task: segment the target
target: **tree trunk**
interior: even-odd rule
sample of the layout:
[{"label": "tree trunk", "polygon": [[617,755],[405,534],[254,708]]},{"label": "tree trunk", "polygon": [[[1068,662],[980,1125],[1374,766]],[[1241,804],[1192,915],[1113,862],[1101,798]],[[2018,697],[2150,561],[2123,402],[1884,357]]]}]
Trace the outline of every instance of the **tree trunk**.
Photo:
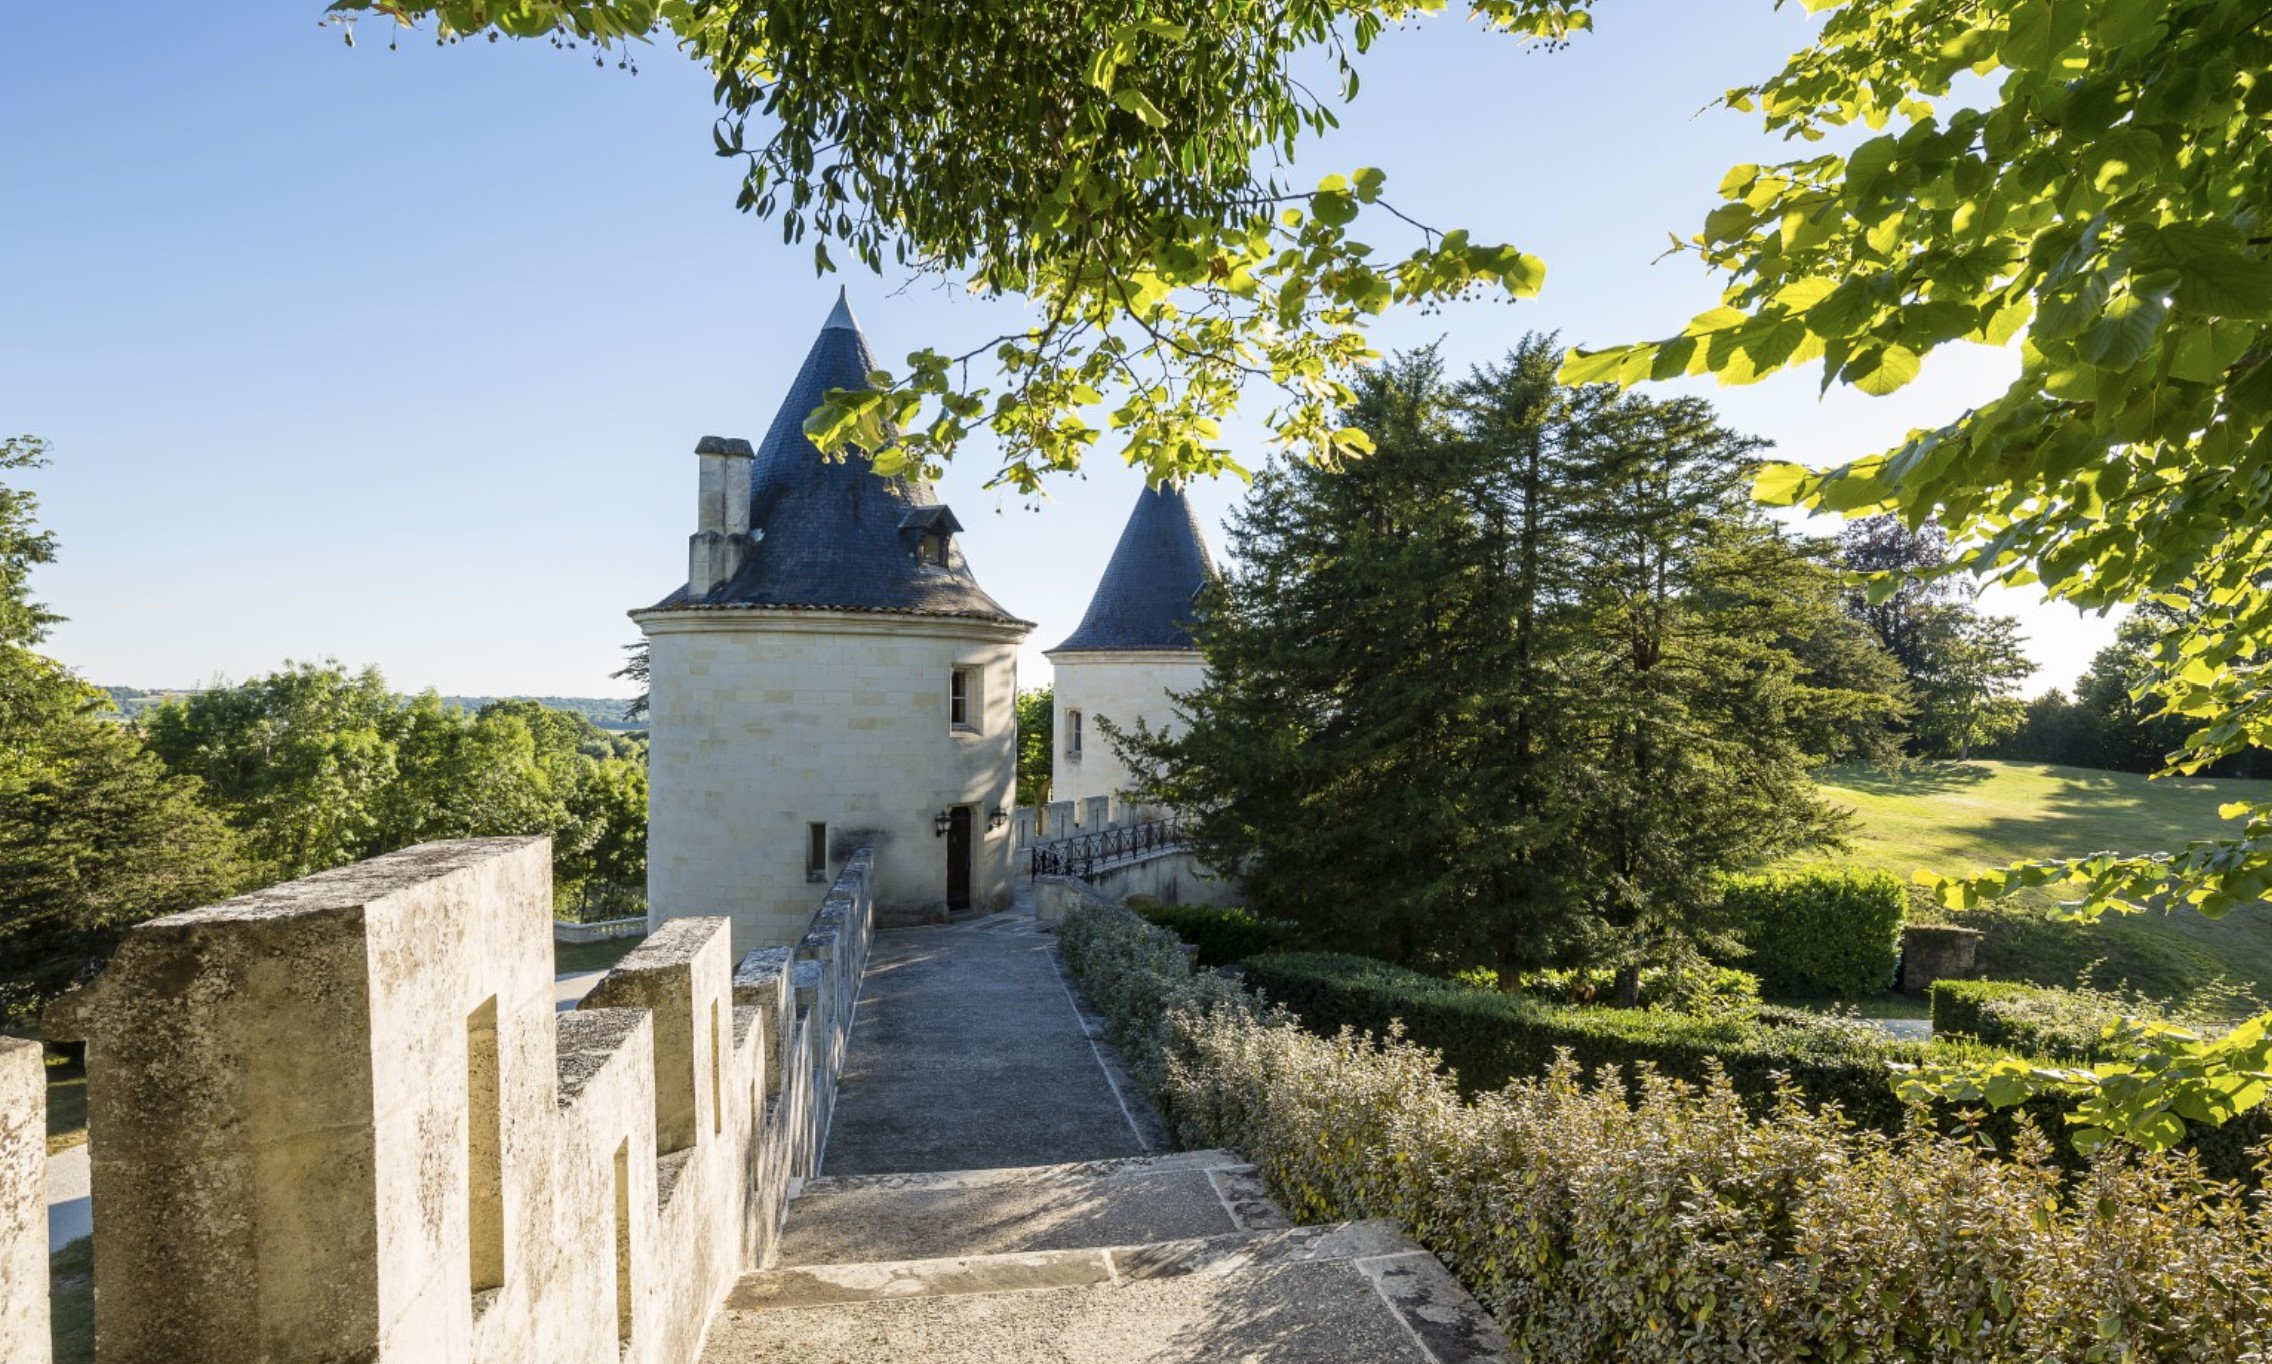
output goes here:
[{"label": "tree trunk", "polygon": [[1614,979],[1610,1002],[1614,1007],[1631,1009],[1638,1007],[1641,969],[1637,963],[1619,966]]}]

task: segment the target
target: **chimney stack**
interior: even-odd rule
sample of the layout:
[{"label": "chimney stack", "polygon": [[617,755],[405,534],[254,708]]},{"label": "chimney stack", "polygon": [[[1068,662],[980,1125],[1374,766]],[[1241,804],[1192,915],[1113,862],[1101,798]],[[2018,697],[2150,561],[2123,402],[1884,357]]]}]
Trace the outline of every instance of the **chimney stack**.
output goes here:
[{"label": "chimney stack", "polygon": [[694,449],[698,459],[698,530],[690,537],[688,591],[695,598],[705,597],[732,578],[744,562],[750,545],[751,482],[754,453],[747,440],[704,436]]}]

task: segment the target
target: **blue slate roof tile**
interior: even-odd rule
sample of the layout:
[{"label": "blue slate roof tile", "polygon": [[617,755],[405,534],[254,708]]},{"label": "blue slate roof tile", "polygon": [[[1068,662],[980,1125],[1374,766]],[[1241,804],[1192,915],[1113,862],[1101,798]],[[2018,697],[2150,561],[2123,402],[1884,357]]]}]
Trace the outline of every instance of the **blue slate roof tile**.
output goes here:
[{"label": "blue slate roof tile", "polygon": [[980,618],[1025,625],[980,588],[952,538],[945,567],[921,563],[915,527],[959,528],[927,480],[917,476],[878,477],[868,458],[854,451],[835,461],[824,457],[803,433],[803,422],[832,389],[867,389],[869,374],[879,366],[841,294],[755,453],[752,475],[752,545],[741,571],[713,592],[694,598],[683,586],[659,603],[656,609],[753,608],[867,611]]},{"label": "blue slate roof tile", "polygon": [[1107,568],[1081,622],[1072,635],[1050,652],[1194,650],[1197,646],[1189,631],[1200,589],[1217,574],[1199,522],[1179,486],[1147,487],[1127,522]]}]

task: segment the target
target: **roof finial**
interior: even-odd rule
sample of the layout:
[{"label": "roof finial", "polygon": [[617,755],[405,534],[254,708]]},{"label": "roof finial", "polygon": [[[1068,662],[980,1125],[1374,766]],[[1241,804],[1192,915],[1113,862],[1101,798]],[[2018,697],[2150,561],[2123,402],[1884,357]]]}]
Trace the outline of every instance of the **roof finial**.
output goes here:
[{"label": "roof finial", "polygon": [[839,297],[822,330],[836,329],[838,328],[855,331],[860,329],[849,307],[847,286],[840,286]]}]

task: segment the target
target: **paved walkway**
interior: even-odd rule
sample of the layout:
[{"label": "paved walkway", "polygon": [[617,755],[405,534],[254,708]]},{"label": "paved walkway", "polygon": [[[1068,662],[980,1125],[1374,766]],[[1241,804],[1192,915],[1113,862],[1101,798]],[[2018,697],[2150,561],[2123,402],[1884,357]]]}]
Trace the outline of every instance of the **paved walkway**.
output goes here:
[{"label": "paved walkway", "polygon": [[887,930],[877,934],[867,967],[821,1173],[830,1176],[974,1170],[1090,1161],[1151,1153],[1166,1146],[1140,1099],[1129,1093],[1108,1046],[1099,1044],[1056,965],[1052,939],[1038,930],[1026,887],[1012,911],[952,926]]},{"label": "paved walkway", "polygon": [[792,1202],[775,1267],[743,1276],[710,1326],[703,1364],[1488,1364],[1504,1348],[1486,1317],[1437,1262],[1386,1221],[1289,1228],[1253,1166],[1233,1151],[1169,1152],[1150,1112],[1128,1083],[1097,1019],[1082,1009],[1023,898],[1013,911],[959,925],[879,933],[869,958],[821,1173]]}]

